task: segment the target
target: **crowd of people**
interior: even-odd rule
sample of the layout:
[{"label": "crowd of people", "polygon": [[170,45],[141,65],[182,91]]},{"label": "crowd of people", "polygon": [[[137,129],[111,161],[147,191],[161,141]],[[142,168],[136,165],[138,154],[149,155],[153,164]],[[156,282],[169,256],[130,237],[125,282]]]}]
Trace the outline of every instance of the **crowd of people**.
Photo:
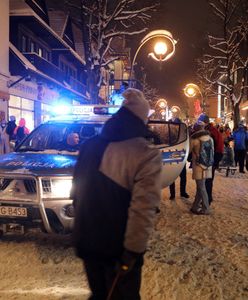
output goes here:
[{"label": "crowd of people", "polygon": [[[248,172],[248,133],[247,128],[241,121],[237,128],[232,131],[228,125],[215,125],[209,121],[209,117],[205,114],[201,114],[195,124],[190,127],[190,151],[188,160],[192,169],[192,176],[196,183],[196,189],[195,200],[190,211],[195,214],[210,214],[210,207],[213,200],[213,186],[215,173],[221,166],[227,168],[236,166],[239,170],[240,173],[245,173],[245,167]],[[185,165],[180,176],[180,192],[182,198],[189,198],[189,196],[186,192],[186,165]],[[170,187],[170,200],[175,200],[175,182]],[[209,159],[209,165],[200,163],[200,159]],[[207,141],[209,141],[207,146],[203,150],[203,143],[205,146]],[[200,158],[202,154],[205,158]]]},{"label": "crowd of people", "polygon": [[10,116],[8,123],[7,121],[3,119],[0,124],[0,154],[5,154],[10,152],[13,151],[13,145],[16,146],[29,134],[29,130],[26,126],[26,122],[25,118],[20,118],[18,125],[16,124],[16,120],[15,116]]},{"label": "crowd of people", "polygon": [[[141,275],[144,255],[158,209],[161,195],[161,189],[162,163],[160,150],[150,146],[147,136],[147,124],[150,107],[142,92],[132,88],[127,88],[123,93],[124,100],[120,109],[104,125],[101,133],[90,138],[81,145],[78,158],[74,170],[71,193],[75,214],[75,219],[73,231],[73,241],[77,254],[83,261],[89,285],[92,292],[90,299],[123,299],[136,300],[140,299],[139,293],[141,282]],[[203,215],[209,215],[211,204],[213,200],[213,187],[215,174],[223,157],[225,147],[230,147],[230,142],[234,143],[234,159],[240,173],[245,173],[244,166],[248,171],[247,162],[248,132],[242,121],[232,133],[228,126],[217,126],[211,123],[207,114],[201,114],[194,125],[190,129],[190,154],[188,159],[192,169],[192,176],[196,183],[196,191],[191,209],[192,214]],[[9,152],[9,141],[14,140],[17,145],[29,132],[25,125],[25,119],[20,119],[18,127],[15,123],[15,119],[12,115],[9,122],[1,121],[0,136],[1,153]],[[70,151],[79,150],[79,137],[77,133],[72,132],[67,136],[66,143]],[[190,198],[186,190],[186,163],[180,175],[180,196],[186,198]],[[175,200],[175,181],[170,187],[170,200]],[[179,117],[172,122],[181,122]]]}]

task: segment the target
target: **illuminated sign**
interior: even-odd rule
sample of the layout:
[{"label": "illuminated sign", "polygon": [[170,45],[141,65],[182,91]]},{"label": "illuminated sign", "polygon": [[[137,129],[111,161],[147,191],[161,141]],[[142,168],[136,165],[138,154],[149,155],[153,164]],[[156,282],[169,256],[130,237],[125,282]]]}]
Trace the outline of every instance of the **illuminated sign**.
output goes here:
[{"label": "illuminated sign", "polygon": [[94,106],[86,105],[88,106],[84,105],[80,105],[82,106],[72,106],[71,108],[71,112],[72,114],[81,115],[85,114],[89,115],[94,114]]}]

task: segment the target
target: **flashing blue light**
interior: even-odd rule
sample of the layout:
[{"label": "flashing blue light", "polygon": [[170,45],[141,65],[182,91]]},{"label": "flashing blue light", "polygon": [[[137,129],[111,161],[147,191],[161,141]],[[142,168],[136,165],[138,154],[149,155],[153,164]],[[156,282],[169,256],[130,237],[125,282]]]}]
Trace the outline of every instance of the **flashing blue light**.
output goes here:
[{"label": "flashing blue light", "polygon": [[116,113],[120,108],[121,107],[109,107],[108,109],[110,115],[111,113],[111,115]]},{"label": "flashing blue light", "polygon": [[119,110],[120,106],[116,106],[92,105],[80,105],[76,106],[62,105],[56,105],[52,110],[54,115],[59,116],[78,116],[82,116],[87,117],[85,116],[108,115],[112,115],[116,113]]},{"label": "flashing blue light", "polygon": [[58,105],[54,107],[53,108],[52,110],[54,114],[59,115],[66,115],[71,114],[71,106],[64,104],[60,104],[62,105]]},{"label": "flashing blue light", "polygon": [[112,94],[111,99],[111,100],[114,106],[115,105],[122,105],[122,103],[124,99],[125,98],[121,95],[123,94],[116,93],[114,94]]}]

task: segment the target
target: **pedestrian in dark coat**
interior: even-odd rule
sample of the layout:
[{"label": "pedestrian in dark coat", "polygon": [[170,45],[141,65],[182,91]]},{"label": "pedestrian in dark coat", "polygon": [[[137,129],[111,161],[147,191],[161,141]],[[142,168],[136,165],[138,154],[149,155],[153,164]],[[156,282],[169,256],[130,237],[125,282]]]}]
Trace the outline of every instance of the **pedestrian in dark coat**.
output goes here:
[{"label": "pedestrian in dark coat", "polygon": [[244,168],[246,153],[246,146],[248,139],[248,134],[244,127],[243,123],[240,123],[238,129],[235,131],[234,132],[232,137],[234,141],[234,147],[235,161],[236,165],[239,164],[239,172],[241,173],[245,173]]},{"label": "pedestrian in dark coat", "polygon": [[5,154],[10,152],[10,149],[9,136],[6,132],[6,125],[7,125],[5,120],[2,120],[0,126],[0,154]]},{"label": "pedestrian in dark coat", "polygon": [[141,282],[141,269],[143,262],[143,257],[152,228],[157,209],[160,199],[161,155],[159,151],[149,146],[149,142],[145,139],[147,118],[149,110],[149,106],[141,91],[129,88],[123,93],[124,99],[122,106],[118,112],[105,124],[101,134],[90,139],[82,144],[78,160],[75,167],[71,197],[74,201],[75,213],[75,222],[73,234],[73,240],[78,256],[83,259],[88,280],[92,293],[91,299],[106,299],[115,279],[117,280],[111,299],[136,300],[140,299],[139,291]]},{"label": "pedestrian in dark coat", "polygon": [[17,126],[16,124],[16,120],[15,116],[10,116],[10,120],[8,121],[6,129],[6,133],[9,135],[9,139],[10,141],[15,140],[16,137],[15,136],[14,131]]}]

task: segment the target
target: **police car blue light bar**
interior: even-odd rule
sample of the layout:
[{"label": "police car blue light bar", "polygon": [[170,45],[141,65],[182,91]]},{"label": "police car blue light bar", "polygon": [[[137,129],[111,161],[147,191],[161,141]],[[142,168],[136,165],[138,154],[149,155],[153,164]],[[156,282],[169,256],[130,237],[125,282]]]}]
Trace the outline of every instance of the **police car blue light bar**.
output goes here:
[{"label": "police car blue light bar", "polygon": [[91,116],[96,115],[112,115],[116,113],[119,110],[120,106],[94,105],[90,105],[86,104],[88,105],[84,105],[64,106],[58,106],[53,110],[56,114],[57,115],[83,115]]}]

